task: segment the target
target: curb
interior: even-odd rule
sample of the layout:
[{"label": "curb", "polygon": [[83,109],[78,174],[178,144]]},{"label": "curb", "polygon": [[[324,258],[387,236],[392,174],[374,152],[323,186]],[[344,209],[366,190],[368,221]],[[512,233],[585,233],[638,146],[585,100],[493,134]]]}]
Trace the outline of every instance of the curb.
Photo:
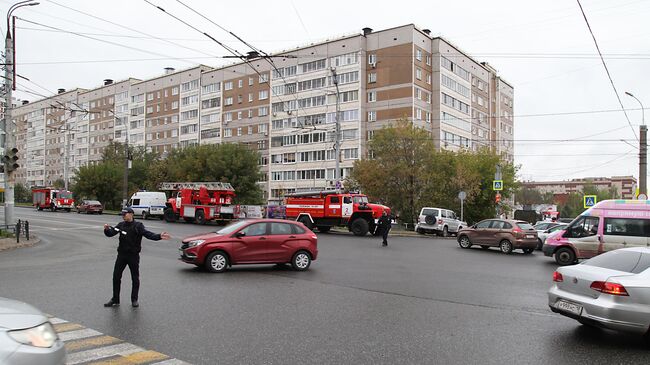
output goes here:
[{"label": "curb", "polygon": [[0,239],[0,252],[14,249],[27,247],[31,247],[40,242],[40,238],[37,237],[32,234],[32,238],[28,241],[24,238],[20,243],[16,243],[14,238]]}]

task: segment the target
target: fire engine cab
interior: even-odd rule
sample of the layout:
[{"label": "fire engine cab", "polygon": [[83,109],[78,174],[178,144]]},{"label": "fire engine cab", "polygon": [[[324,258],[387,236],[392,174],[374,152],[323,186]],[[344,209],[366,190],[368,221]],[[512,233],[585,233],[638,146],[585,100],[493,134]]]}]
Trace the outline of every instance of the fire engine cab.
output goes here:
[{"label": "fire engine cab", "polygon": [[174,222],[182,218],[187,222],[195,222],[199,224],[204,224],[209,221],[225,221],[234,219],[237,215],[238,211],[238,206],[232,204],[235,196],[234,189],[230,183],[218,182],[165,182],[160,184],[159,189],[167,191],[172,191],[172,197],[168,199],[164,213],[164,219],[168,222]]},{"label": "fire engine cab", "polygon": [[343,226],[348,228],[354,235],[363,236],[369,232],[374,233],[377,221],[385,210],[390,216],[390,207],[378,204],[370,204],[366,195],[357,193],[339,193],[335,191],[319,191],[315,192],[306,192],[294,193],[285,195],[286,219],[296,219],[312,230],[315,226],[321,232],[326,232],[335,226]]},{"label": "fire engine cab", "polygon": [[68,212],[74,207],[73,193],[69,191],[57,189],[52,187],[32,187],[33,199],[33,205],[40,211],[44,209],[49,209],[52,211],[63,209]]}]

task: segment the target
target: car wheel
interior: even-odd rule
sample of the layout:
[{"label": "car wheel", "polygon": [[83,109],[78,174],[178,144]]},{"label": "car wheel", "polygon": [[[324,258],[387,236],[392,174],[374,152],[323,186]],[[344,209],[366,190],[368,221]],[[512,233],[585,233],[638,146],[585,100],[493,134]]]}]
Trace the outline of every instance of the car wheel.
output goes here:
[{"label": "car wheel", "polygon": [[82,212],[78,209],[77,208],[77,213],[79,214]]},{"label": "car wheel", "polygon": [[422,228],[418,228],[417,231],[418,234],[424,235],[425,233],[425,232]]},{"label": "car wheel", "polygon": [[311,258],[308,252],[302,250],[295,253],[293,257],[291,263],[294,270],[299,271],[303,271],[307,270],[310,266],[311,262]]},{"label": "car wheel", "polygon": [[319,232],[324,233],[326,233],[330,231],[331,227],[329,226],[319,226],[317,227],[319,231]]},{"label": "car wheel", "polygon": [[556,263],[562,266],[570,265],[576,262],[576,257],[575,253],[571,248],[567,247],[561,247],[554,253]]},{"label": "car wheel", "polygon": [[358,218],[352,222],[351,226],[351,230],[355,236],[365,236],[368,232],[369,228],[369,224],[368,223],[365,219],[361,218]]},{"label": "car wheel", "polygon": [[205,212],[202,210],[197,210],[195,214],[195,220],[197,224],[203,225],[206,223]]},{"label": "car wheel", "polygon": [[301,223],[310,230],[314,231],[313,230],[313,224],[308,216],[302,216],[298,221]]},{"label": "car wheel", "polygon": [[448,237],[449,235],[448,227],[446,226],[444,226],[442,233],[442,237]]},{"label": "car wheel", "polygon": [[524,248],[523,251],[524,254],[530,254],[535,250],[532,248]]},{"label": "car wheel", "polygon": [[538,250],[542,250],[543,244],[542,240],[538,238],[537,242],[538,240],[537,248]]},{"label": "car wheel", "polygon": [[221,251],[212,251],[207,257],[205,262],[205,266],[208,271],[215,273],[220,273],[224,272],[227,268],[229,263],[229,259],[225,253]]},{"label": "car wheel", "polygon": [[67,212],[70,212],[71,210],[71,208],[65,208],[66,213]]},{"label": "car wheel", "polygon": [[146,220],[148,217],[148,215],[146,211],[143,211],[142,214],[142,220]]},{"label": "car wheel", "polygon": [[481,248],[485,250],[487,250],[491,247],[488,245],[481,245]]},{"label": "car wheel", "polygon": [[502,252],[506,254],[511,254],[513,250],[513,246],[511,242],[505,239],[500,242],[499,247],[501,251]]},{"label": "car wheel", "polygon": [[170,208],[168,208],[164,210],[164,214],[163,216],[165,221],[168,222],[175,222],[176,220],[176,216],[172,209]]},{"label": "car wheel", "polygon": [[470,248],[472,245],[472,244],[468,236],[463,235],[463,236],[460,237],[458,241],[461,248],[466,249]]}]

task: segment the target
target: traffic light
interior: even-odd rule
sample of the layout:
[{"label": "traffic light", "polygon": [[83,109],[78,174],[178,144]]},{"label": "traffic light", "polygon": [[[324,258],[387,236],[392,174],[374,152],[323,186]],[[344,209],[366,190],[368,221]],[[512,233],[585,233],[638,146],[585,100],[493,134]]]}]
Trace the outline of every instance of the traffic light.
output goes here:
[{"label": "traffic light", "polygon": [[10,172],[14,171],[19,168],[20,165],[17,162],[19,158],[17,155],[18,151],[18,149],[14,147],[6,151],[5,150],[5,154],[2,158],[2,162],[6,165],[2,167],[7,171],[5,172]]},{"label": "traffic light", "polygon": [[497,193],[495,197],[495,201],[496,203],[500,203],[501,199],[501,194],[499,193]]}]

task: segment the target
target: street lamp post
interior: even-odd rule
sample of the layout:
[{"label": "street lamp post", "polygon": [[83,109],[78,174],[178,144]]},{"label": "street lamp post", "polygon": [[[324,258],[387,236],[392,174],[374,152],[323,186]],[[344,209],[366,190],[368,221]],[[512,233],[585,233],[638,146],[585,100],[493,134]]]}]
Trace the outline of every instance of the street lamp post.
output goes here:
[{"label": "street lamp post", "polygon": [[639,141],[640,145],[639,160],[639,195],[643,194],[647,198],[647,127],[644,120],[644,110],[643,105],[639,99],[629,92],[625,92],[625,94],[633,98],[640,104],[642,113],[642,123],[640,127],[640,136]]},{"label": "street lamp post", "polygon": [[[6,66],[5,71],[5,111],[3,129],[5,138],[4,145],[4,150],[9,151],[15,147],[15,129],[12,120],[12,92],[14,85],[14,74],[15,70],[14,59],[15,61],[13,37],[11,33],[10,20],[12,12],[21,7],[38,5],[40,3],[30,0],[24,0],[13,5],[8,9],[6,23],[7,31],[5,41],[5,62]],[[5,203],[4,207],[5,223],[5,227],[14,224],[14,197],[15,175],[10,164],[14,162],[5,160],[4,165],[4,191]]]}]

